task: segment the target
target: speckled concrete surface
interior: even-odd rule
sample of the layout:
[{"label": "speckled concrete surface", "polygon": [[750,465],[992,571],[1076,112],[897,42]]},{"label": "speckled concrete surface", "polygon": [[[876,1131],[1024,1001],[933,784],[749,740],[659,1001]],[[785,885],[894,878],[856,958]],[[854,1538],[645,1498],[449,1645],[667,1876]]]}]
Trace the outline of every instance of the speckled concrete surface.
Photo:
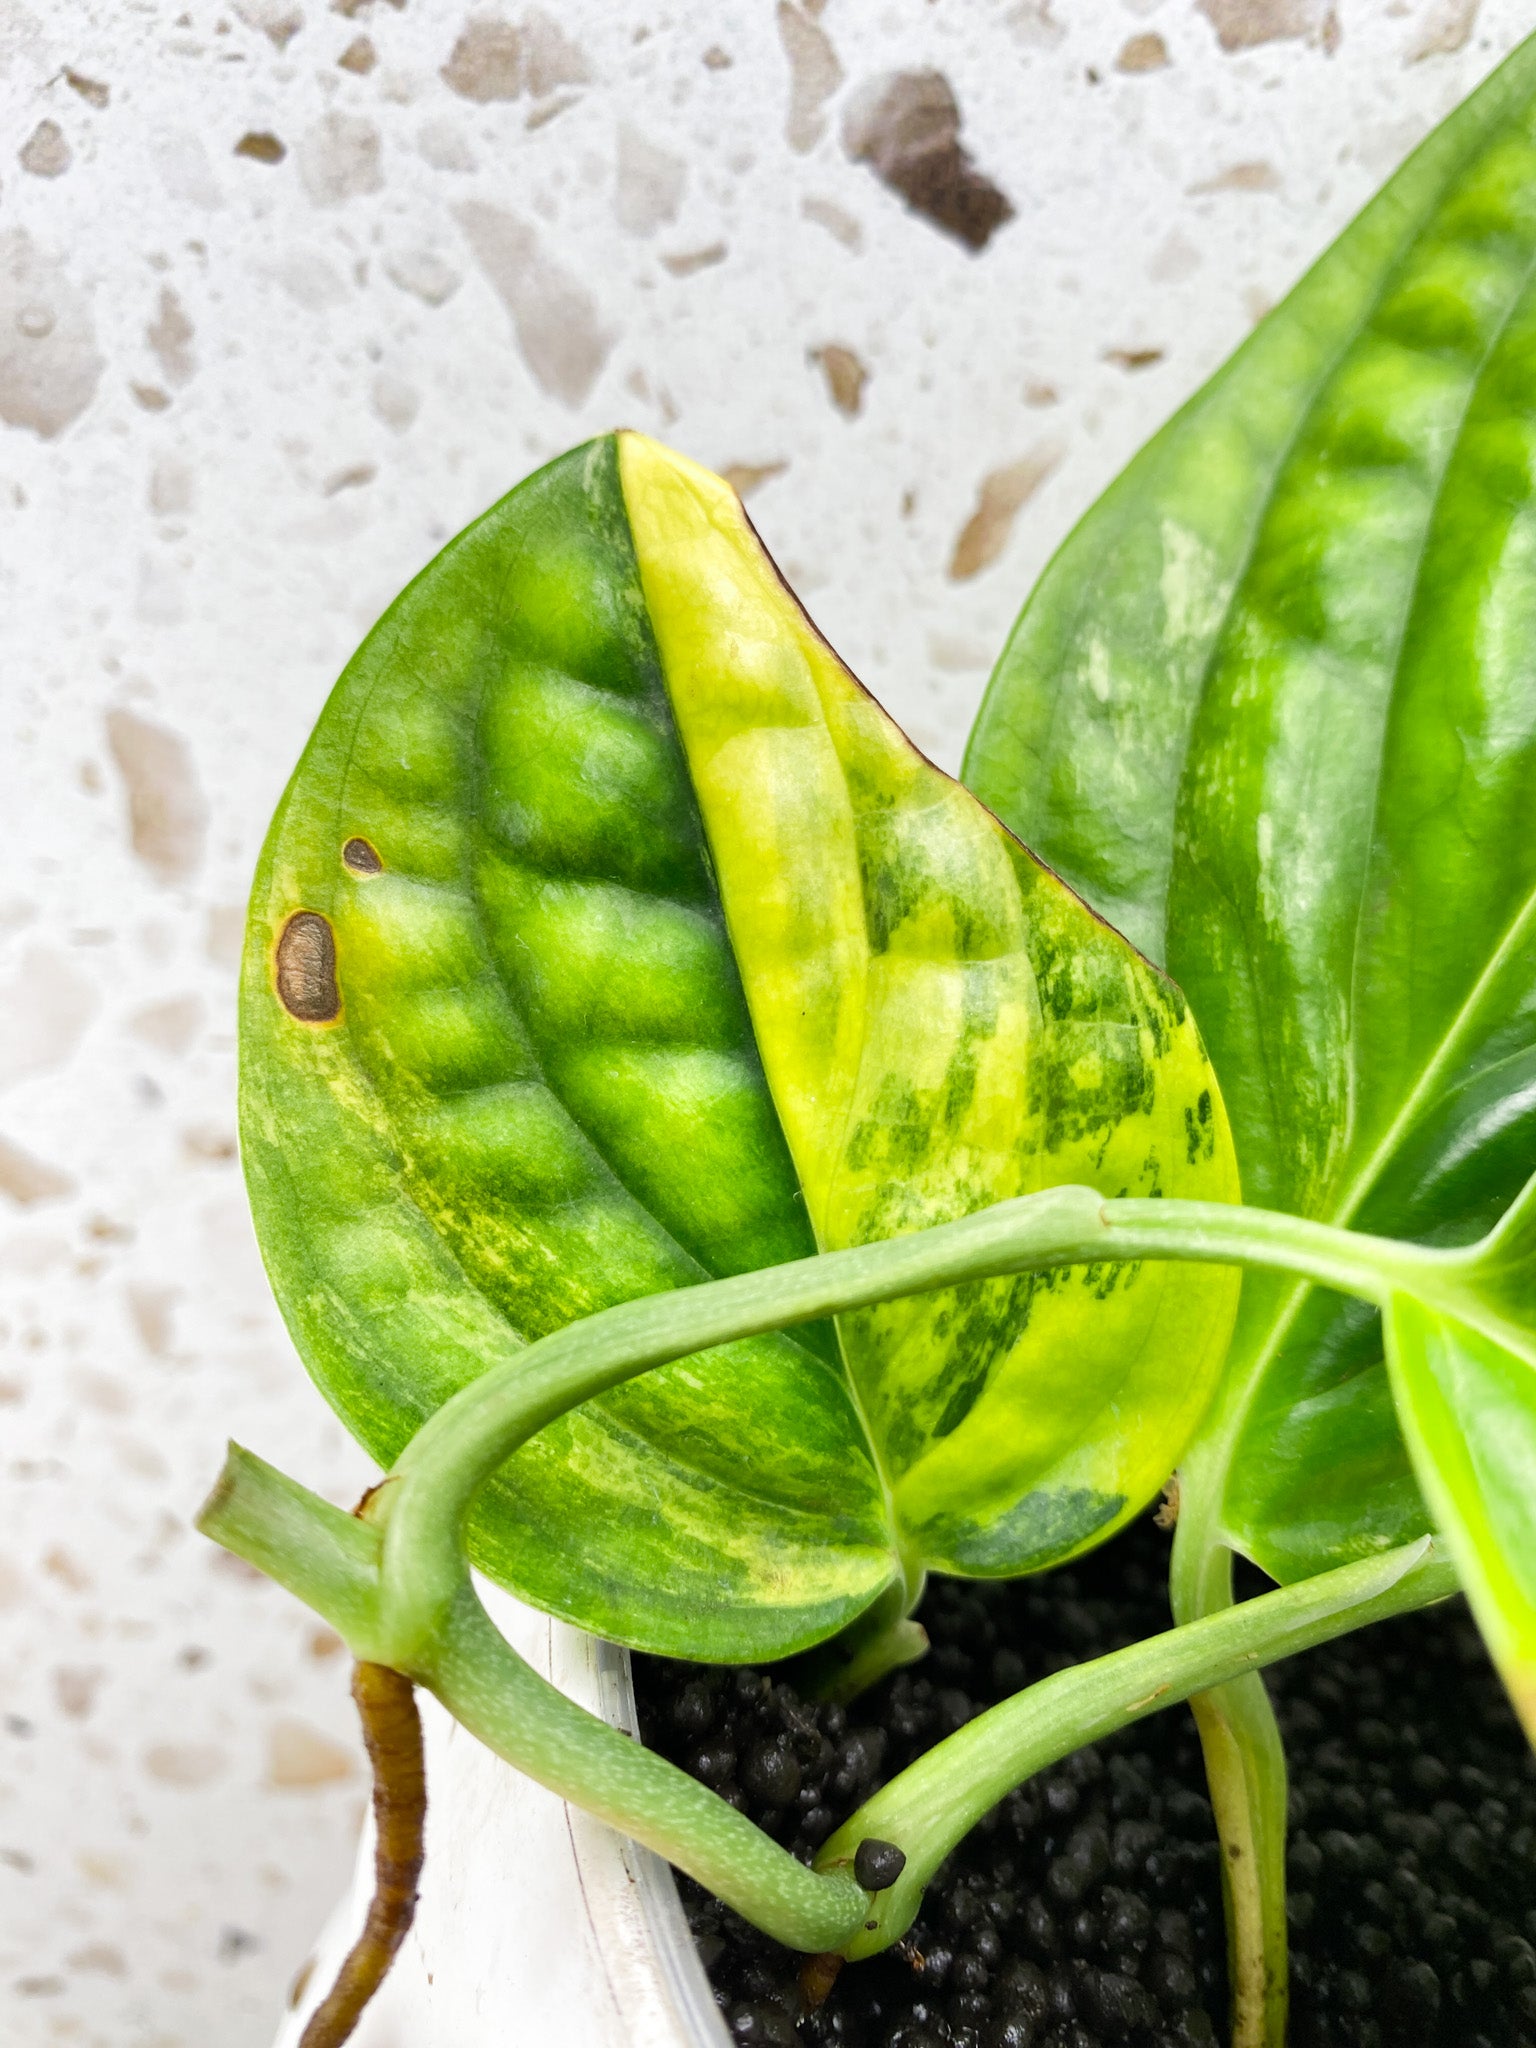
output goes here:
[{"label": "speckled concrete surface", "polygon": [[[1052,544],[1150,429],[1197,384],[1419,136],[1531,25],[1536,9],[1513,0],[785,0],[568,1],[559,11],[402,0],[0,0],[0,577],[3,581],[0,928],[0,1690],[0,2037],[9,2044],[255,2048],[270,2038],[288,1976],[344,1873],[363,1792],[338,1647],[275,1591],[217,1557],[187,1526],[230,1432],[343,1500],[367,1470],[308,1388],[265,1292],[234,1161],[232,972],[245,885],[267,815],[333,675],[381,605],[452,532],[534,464],[591,431],[632,422],[741,477],[764,535],[834,641],[923,744],[952,766],[999,638]],[[905,203],[893,112],[959,129],[992,234],[979,254]]]}]

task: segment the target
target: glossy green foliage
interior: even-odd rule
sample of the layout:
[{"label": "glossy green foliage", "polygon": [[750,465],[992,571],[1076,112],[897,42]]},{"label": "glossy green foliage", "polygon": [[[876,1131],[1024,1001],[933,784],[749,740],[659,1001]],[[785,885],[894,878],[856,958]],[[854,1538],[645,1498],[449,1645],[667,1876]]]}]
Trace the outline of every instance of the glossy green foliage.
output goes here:
[{"label": "glossy green foliage", "polygon": [[1458,1575],[1528,1733],[1536,1743],[1536,1186],[1534,1181],[1495,1231],[1461,1291],[1466,1301],[1439,1308],[1399,1293],[1387,1310],[1387,1352],[1398,1409],[1419,1479],[1438,1525],[1450,1540]]},{"label": "glossy green foliage", "polygon": [[[1107,1191],[1231,1197],[1236,1180],[1218,1092],[1178,993],[1010,841],[974,800],[927,766],[815,641],[862,715],[865,840],[834,876],[793,767],[772,783],[775,804],[802,820],[739,861],[740,833],[768,787],[754,771],[725,779],[691,721],[727,704],[739,738],[765,745],[792,723],[756,685],[815,639],[745,524],[684,538],[632,478],[637,463],[663,475],[692,468],[627,436],[581,448],[529,480],[457,540],[392,607],[337,685],[274,821],[253,894],[242,998],[242,1133],[254,1215],[276,1291],[305,1360],[350,1427],[386,1462],[453,1390],[530,1340],[615,1301],[771,1264],[977,1207],[1028,1186],[1088,1179]],[[540,1605],[628,1643],[720,1659],[778,1656],[825,1637],[934,1562],[990,1571],[1048,1563],[1105,1533],[1156,1491],[1197,1419],[1224,1351],[1236,1289],[1219,1270],[1126,1267],[939,1298],[916,1320],[748,1339],[648,1375],[540,1433],[482,1497],[471,1541],[477,1563]],[[773,975],[837,981],[852,937],[869,952],[925,959],[931,988],[968,1018],[958,1048],[917,1025],[873,1000],[821,1052],[764,998]],[[827,1229],[818,1159],[836,1154],[852,1085],[863,1088],[864,1207]],[[953,1112],[932,1174],[889,1149],[941,1099]],[[746,560],[757,578],[757,667],[742,657],[742,612],[718,596]],[[775,951],[763,919],[792,899],[811,921]],[[702,617],[704,651],[735,647],[709,686],[684,641]]]},{"label": "glossy green foliage", "polygon": [[[1073,533],[1029,601],[995,675],[966,759],[967,781],[1104,913],[1169,968],[1188,994],[1223,1082],[1247,1200],[1402,1237],[1468,1241],[1504,1210],[1536,1161],[1536,845],[1528,826],[1536,792],[1536,118],[1536,44],[1527,44],[1423,146],[1211,383],[1154,439]],[[1246,1390],[1222,1421],[1222,1533],[1283,1580],[1418,1533],[1426,1520],[1393,1413],[1377,1313],[1342,1298],[1254,1275],[1246,1283],[1229,1384]]]}]

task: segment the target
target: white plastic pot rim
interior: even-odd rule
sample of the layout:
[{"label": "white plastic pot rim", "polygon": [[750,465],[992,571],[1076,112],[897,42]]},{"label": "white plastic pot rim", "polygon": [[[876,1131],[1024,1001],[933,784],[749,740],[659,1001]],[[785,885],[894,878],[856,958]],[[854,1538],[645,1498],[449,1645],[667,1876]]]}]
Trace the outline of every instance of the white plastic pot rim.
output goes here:
[{"label": "white plastic pot rim", "polygon": [[[729,2048],[729,2038],[685,1921],[672,1872],[662,1860],[523,1777],[468,1735],[428,1696],[422,1695],[428,1786],[427,1855],[416,1921],[387,1979],[353,2036],[353,2048],[505,2048],[508,2042],[560,2041],[562,2048]],[[479,1590],[498,1626],[533,1667],[577,1702],[633,1735],[638,1732],[628,1653],[544,1616],[482,1582]],[[372,1889],[372,1824],[364,1827],[352,1884],[319,1937],[273,2048],[297,2048],[307,2018],[327,1989],[363,1922]]]}]

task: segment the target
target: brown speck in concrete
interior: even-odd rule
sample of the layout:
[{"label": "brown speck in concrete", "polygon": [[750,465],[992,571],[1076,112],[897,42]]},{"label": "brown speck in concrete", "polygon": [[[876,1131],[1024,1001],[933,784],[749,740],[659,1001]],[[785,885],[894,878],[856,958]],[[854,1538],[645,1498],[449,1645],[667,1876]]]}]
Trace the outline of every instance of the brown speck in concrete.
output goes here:
[{"label": "brown speck in concrete", "polygon": [[192,508],[194,493],[194,475],[190,466],[179,458],[167,455],[157,459],[152,468],[148,495],[150,509],[157,517],[174,518],[185,516]]},{"label": "brown speck in concrete", "polygon": [[454,213],[480,266],[509,311],[525,361],[539,385],[573,407],[586,400],[604,365],[615,339],[583,282],[549,257],[533,228],[511,213],[479,200],[457,206]]},{"label": "brown speck in concrete", "polygon": [[376,48],[368,36],[360,35],[350,42],[337,60],[338,67],[358,76],[366,76],[373,71],[377,62]]},{"label": "brown speck in concrete", "polygon": [[179,1291],[173,1288],[157,1287],[134,1283],[126,1288],[126,1299],[129,1313],[140,1341],[151,1356],[165,1357],[170,1355],[174,1335],[173,1312]]},{"label": "brown speck in concrete", "polygon": [[804,217],[822,227],[846,248],[855,252],[862,248],[863,230],[857,219],[832,201],[813,196],[802,199],[801,212]]},{"label": "brown speck in concrete", "polygon": [[234,145],[234,155],[265,165],[274,165],[283,161],[287,154],[286,147],[276,135],[268,131],[247,131]]},{"label": "brown speck in concrete", "polygon": [[144,1769],[149,1776],[164,1784],[183,1789],[193,1789],[207,1784],[224,1770],[225,1760],[223,1752],[212,1745],[189,1743],[163,1743],[151,1746],[144,1755]]},{"label": "brown speck in concrete", "polygon": [[1479,12],[1480,0],[1437,0],[1437,4],[1431,7],[1405,54],[1405,64],[1414,64],[1436,55],[1453,53],[1463,48],[1469,40]]},{"label": "brown speck in concrete", "polygon": [[534,10],[525,15],[522,32],[524,74],[528,90],[536,98],[547,96],[560,88],[582,86],[590,81],[590,69],[582,50],[565,35],[558,22],[547,14]]},{"label": "brown speck in concrete", "polygon": [[687,168],[683,159],[651,143],[625,121],[618,129],[616,160],[615,211],[620,227],[628,234],[645,237],[676,218],[685,191]]},{"label": "brown speck in concrete", "polygon": [[205,914],[203,948],[206,958],[215,965],[221,967],[237,967],[242,953],[246,910],[242,904],[220,904],[210,906]]},{"label": "brown speck in concrete", "polygon": [[702,61],[707,70],[720,71],[731,67],[733,60],[729,53],[719,45],[712,45],[703,52]]},{"label": "brown speck in concrete", "polygon": [[1278,191],[1281,185],[1280,174],[1273,164],[1265,160],[1247,160],[1227,167],[1213,176],[1188,188],[1192,197],[1229,191],[1268,193]]},{"label": "brown speck in concrete", "polygon": [[424,123],[418,134],[417,148],[424,161],[433,168],[453,173],[469,173],[477,169],[477,159],[459,129],[450,120],[436,119]]},{"label": "brown speck in concrete", "polygon": [[870,374],[861,359],[852,349],[836,342],[809,350],[809,359],[820,366],[825,378],[829,395],[837,409],[850,418],[858,415],[861,409],[864,390]]},{"label": "brown speck in concrete", "polygon": [[158,387],[133,381],[129,386],[130,392],[135,402],[144,410],[151,413],[162,413],[171,405],[170,395]]},{"label": "brown speck in concrete", "polygon": [[1004,194],[974,166],[960,142],[960,111],[952,89],[942,73],[931,71],[896,73],[870,82],[849,106],[843,122],[843,145],[852,159],[869,163],[875,174],[913,210],[975,252],[981,250],[1015,210]]},{"label": "brown speck in concrete", "polygon": [[307,1790],[347,1780],[354,1775],[357,1767],[353,1755],[328,1737],[298,1720],[282,1719],[275,1724],[270,1735],[267,1782],[278,1789]]},{"label": "brown speck in concrete", "polygon": [[196,873],[202,860],[207,814],[186,743],[178,734],[123,707],[109,710],[106,721],[109,747],[127,793],[130,842],[134,853],[162,884],[184,883]]},{"label": "brown speck in concrete", "polygon": [[274,978],[279,999],[292,1017],[306,1023],[331,1023],[340,1015],[341,1003],[336,976],[336,953],[333,932],[328,920],[313,911],[300,911],[289,917],[276,945]]},{"label": "brown speck in concrete", "polygon": [[1060,464],[1065,451],[1062,443],[1053,441],[1038,446],[1016,462],[986,475],[979,488],[976,508],[957,538],[948,571],[951,580],[969,580],[998,558],[1005,547],[1017,515]]},{"label": "brown speck in concrete", "polygon": [[282,51],[303,26],[303,12],[292,0],[233,0],[234,11],[248,25],[266,36],[278,50]]},{"label": "brown speck in concrete", "polygon": [[75,1191],[76,1183],[71,1175],[40,1160],[7,1139],[0,1137],[0,1190],[11,1202],[24,1207],[65,1198]]},{"label": "brown speck in concrete", "polygon": [[80,1972],[121,1978],[128,1974],[128,1964],[123,1952],[114,1945],[103,1942],[90,1942],[70,1952],[65,1959],[70,1969]]},{"label": "brown speck in concrete", "polygon": [[420,247],[396,251],[385,258],[384,267],[386,276],[398,287],[433,307],[444,305],[459,288],[462,281],[460,274],[428,248]]},{"label": "brown speck in concrete", "polygon": [[47,178],[58,177],[68,170],[73,159],[69,144],[57,121],[46,119],[39,123],[18,153],[18,160],[23,170],[32,175]]},{"label": "brown speck in concrete", "polygon": [[196,332],[175,290],[165,286],[160,294],[157,316],[146,329],[146,339],[168,382],[174,386],[187,383],[194,373],[195,361],[190,345]]},{"label": "brown speck in concrete", "polygon": [[71,1592],[82,1593],[92,1590],[93,1582],[89,1575],[73,1556],[61,1546],[55,1545],[46,1552],[42,1561],[44,1571]]},{"label": "brown speck in concrete", "polygon": [[663,255],[660,262],[673,277],[684,278],[724,261],[728,253],[726,244],[721,240],[695,250]]},{"label": "brown speck in concrete", "polygon": [[66,84],[96,109],[105,109],[110,103],[110,88],[106,83],[95,80],[67,66],[63,74]]},{"label": "brown speck in concrete", "polygon": [[327,478],[321,486],[322,496],[330,498],[350,489],[360,488],[372,482],[377,477],[377,466],[371,462],[360,462],[341,469]]},{"label": "brown speck in concrete", "polygon": [[224,1165],[233,1162],[238,1157],[238,1145],[233,1133],[208,1126],[193,1126],[184,1131],[181,1136],[182,1149],[186,1157],[197,1164]]},{"label": "brown speck in concrete", "polygon": [[790,67],[790,97],[786,123],[786,137],[792,150],[804,155],[813,149],[825,130],[825,104],[843,82],[843,70],[827,33],[811,16],[820,9],[800,8],[788,0],[779,0],[777,19],[780,40]]},{"label": "brown speck in concrete", "polygon": [[[80,1667],[67,1666],[56,1668],[53,1674],[55,1696],[61,1712],[70,1719],[86,1719],[94,1706],[96,1694],[104,1675],[101,1667]],[[92,1967],[77,1962],[74,1967]],[[122,1974],[120,1965],[115,1974]]]},{"label": "brown speck in concrete", "polygon": [[383,863],[375,848],[367,839],[354,836],[346,841],[342,849],[342,861],[351,873],[363,876],[373,876],[383,872]]},{"label": "brown speck in concrete", "polygon": [[328,1661],[342,1652],[345,1647],[341,1636],[327,1626],[316,1626],[310,1630],[306,1639],[306,1653],[316,1661]]},{"label": "brown speck in concrete", "polygon": [[1332,0],[1198,0],[1199,10],[1211,21],[1223,50],[1233,52],[1277,40],[1306,39],[1329,47],[1330,34],[1336,47],[1338,29]]},{"label": "brown speck in concrete", "polygon": [[204,1015],[203,1003],[199,995],[191,994],[143,1006],[131,1013],[126,1024],[127,1031],[140,1042],[170,1057],[183,1057],[194,1042],[202,1026]]},{"label": "brown speck in concrete", "polygon": [[1127,372],[1135,372],[1153,366],[1164,359],[1165,351],[1159,347],[1143,347],[1139,348],[1112,348],[1104,351],[1103,360]]},{"label": "brown speck in concrete", "polygon": [[1167,67],[1170,61],[1168,49],[1164,38],[1156,32],[1145,32],[1129,38],[1122,47],[1115,61],[1115,70],[1127,74],[1143,74]]},{"label": "brown speck in concrete", "polygon": [[580,93],[568,92],[551,97],[534,106],[525,117],[524,125],[527,132],[535,132],[548,125],[579,102]]},{"label": "brown speck in concrete", "polygon": [[524,88],[524,57],[522,32],[511,24],[494,19],[475,18],[465,24],[440,75],[452,91],[469,100],[481,103],[515,100]]},{"label": "brown speck in concrete", "polygon": [[408,382],[391,372],[381,371],[374,379],[371,391],[372,407],[380,419],[396,433],[403,433],[413,424],[420,407],[420,395]]},{"label": "brown speck in concrete", "polygon": [[786,472],[789,465],[786,459],[762,464],[729,464],[722,467],[719,473],[744,501],[768,482]]},{"label": "brown speck in concrete", "polygon": [[1054,406],[1060,402],[1060,395],[1056,388],[1048,383],[1039,381],[1030,381],[1024,386],[1024,404],[1034,408],[1042,408]]},{"label": "brown speck in concrete", "polygon": [[301,179],[314,205],[327,207],[339,205],[352,198],[377,192],[382,185],[380,132],[374,124],[363,118],[333,111],[326,114],[308,130],[296,149]]}]

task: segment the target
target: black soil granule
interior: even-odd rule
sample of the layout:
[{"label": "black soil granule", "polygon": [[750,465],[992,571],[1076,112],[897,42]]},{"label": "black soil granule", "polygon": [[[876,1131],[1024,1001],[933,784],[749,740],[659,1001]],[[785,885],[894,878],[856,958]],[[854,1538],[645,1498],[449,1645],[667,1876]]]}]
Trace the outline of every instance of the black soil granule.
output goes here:
[{"label": "black soil granule", "polygon": [[[799,1990],[800,1955],[780,1948],[684,1878],[683,1904],[734,2040],[783,2048],[1209,2048],[1226,2038],[1226,1977],[1218,1853],[1191,1716],[1176,1707],[1075,1755],[1013,1793],[965,1839],[936,1877],[909,1936],[885,1956],[844,1968],[824,2006],[806,2014]],[[1347,1637],[1269,1672],[1291,1760],[1292,2048],[1536,2048],[1536,1768],[1460,1601]],[[872,1790],[977,1712],[1040,1677],[1166,1628],[1167,1540],[1147,1521],[1082,1562],[1041,1578],[998,1584],[934,1581],[920,1611],[933,1651],[844,1709],[808,1704],[772,1673],[634,1659],[644,1739],[719,1791],[806,1859]]]}]

